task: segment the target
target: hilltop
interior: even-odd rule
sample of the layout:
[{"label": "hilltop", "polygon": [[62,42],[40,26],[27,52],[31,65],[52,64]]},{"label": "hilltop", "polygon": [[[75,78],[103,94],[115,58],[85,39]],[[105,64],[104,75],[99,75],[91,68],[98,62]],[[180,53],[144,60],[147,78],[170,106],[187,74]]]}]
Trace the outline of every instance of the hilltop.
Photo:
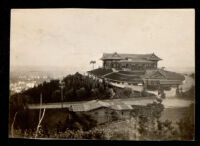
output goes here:
[{"label": "hilltop", "polygon": [[121,98],[138,97],[142,96],[139,93],[128,88],[122,88],[116,87],[108,83],[103,80],[102,81],[96,78],[92,78],[88,76],[84,75],[81,74],[77,72],[75,74],[64,77],[62,81],[64,84],[63,93],[62,91],[63,96],[63,100],[61,100],[61,95],[60,80],[52,80],[48,82],[44,82],[34,87],[19,93],[17,93],[11,96],[11,101],[21,97],[21,101],[28,103],[38,103],[40,102],[40,98],[42,95],[42,99],[43,103],[50,103],[61,102],[82,101],[86,101],[98,99],[100,100],[104,99]]}]

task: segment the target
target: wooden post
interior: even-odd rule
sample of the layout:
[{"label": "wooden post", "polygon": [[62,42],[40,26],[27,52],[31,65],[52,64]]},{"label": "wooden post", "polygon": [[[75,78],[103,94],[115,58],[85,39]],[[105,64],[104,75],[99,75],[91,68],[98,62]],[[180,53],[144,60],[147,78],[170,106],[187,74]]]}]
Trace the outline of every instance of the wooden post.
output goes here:
[{"label": "wooden post", "polygon": [[61,87],[61,108],[63,108],[63,87]]},{"label": "wooden post", "polygon": [[13,122],[11,126],[11,133],[13,139],[14,136],[14,125],[17,113],[17,111],[14,116],[14,118]]},{"label": "wooden post", "polygon": [[40,105],[39,118],[39,122],[41,118],[41,112],[42,100],[42,92],[40,95]]},{"label": "wooden post", "polygon": [[64,86],[65,83],[61,81],[60,82],[61,94],[61,108],[63,108],[63,89],[65,85]]},{"label": "wooden post", "polygon": [[144,83],[143,88],[145,92],[147,88],[147,83],[145,79],[144,78],[143,82]]},{"label": "wooden post", "polygon": [[35,138],[37,138],[40,126],[41,123],[44,117],[45,113],[45,108],[44,108],[42,116],[40,119],[38,124],[37,127],[36,131]]},{"label": "wooden post", "polygon": [[159,83],[158,90],[158,95],[162,94],[161,93],[161,85]]},{"label": "wooden post", "polygon": [[180,94],[179,89],[179,85],[177,85],[176,94],[178,97]]}]

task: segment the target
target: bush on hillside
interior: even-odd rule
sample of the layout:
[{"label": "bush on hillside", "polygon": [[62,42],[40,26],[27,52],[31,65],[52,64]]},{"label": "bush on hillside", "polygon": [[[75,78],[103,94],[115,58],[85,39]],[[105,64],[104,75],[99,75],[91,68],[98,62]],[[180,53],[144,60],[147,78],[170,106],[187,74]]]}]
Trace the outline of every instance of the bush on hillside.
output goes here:
[{"label": "bush on hillside", "polygon": [[124,87],[123,93],[125,96],[130,97],[131,93],[132,93],[132,89],[127,87],[125,89]]},{"label": "bush on hillside", "polygon": [[184,97],[190,99],[194,99],[195,97],[195,87],[193,84],[192,86],[188,91],[181,93],[183,94],[179,97]]},{"label": "bush on hillside", "polygon": [[[111,90],[108,88],[112,88],[111,85],[107,85],[105,81],[101,82],[97,79],[94,79],[87,76],[84,76],[78,73],[77,73],[73,75],[69,75],[64,78],[63,81],[65,85],[63,89],[64,100],[65,102],[76,101],[80,101],[98,99],[109,99],[111,95],[109,90]],[[31,88],[19,94],[12,95],[11,98],[15,96],[19,96],[19,95],[23,97],[28,96],[29,102],[30,103],[38,103],[40,102],[40,98],[42,95],[42,99],[43,103],[60,102],[61,100],[61,91],[60,87],[59,80],[51,80],[49,83],[45,82],[44,83],[37,86],[38,87]]]}]

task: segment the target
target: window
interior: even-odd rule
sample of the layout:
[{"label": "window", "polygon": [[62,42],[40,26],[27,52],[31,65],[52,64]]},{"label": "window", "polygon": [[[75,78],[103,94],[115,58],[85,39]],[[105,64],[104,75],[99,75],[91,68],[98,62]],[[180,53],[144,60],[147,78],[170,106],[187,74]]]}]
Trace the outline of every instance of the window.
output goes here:
[{"label": "window", "polygon": [[157,66],[155,62],[154,64],[154,68],[158,67]]}]

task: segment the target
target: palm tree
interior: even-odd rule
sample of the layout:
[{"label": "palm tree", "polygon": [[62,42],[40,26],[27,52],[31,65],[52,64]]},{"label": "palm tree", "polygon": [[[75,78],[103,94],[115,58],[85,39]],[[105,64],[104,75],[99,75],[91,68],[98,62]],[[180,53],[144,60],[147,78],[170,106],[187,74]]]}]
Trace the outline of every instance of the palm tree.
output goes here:
[{"label": "palm tree", "polygon": [[91,64],[93,64],[93,70],[94,68],[94,64],[97,62],[95,60],[91,60],[90,63]]}]

